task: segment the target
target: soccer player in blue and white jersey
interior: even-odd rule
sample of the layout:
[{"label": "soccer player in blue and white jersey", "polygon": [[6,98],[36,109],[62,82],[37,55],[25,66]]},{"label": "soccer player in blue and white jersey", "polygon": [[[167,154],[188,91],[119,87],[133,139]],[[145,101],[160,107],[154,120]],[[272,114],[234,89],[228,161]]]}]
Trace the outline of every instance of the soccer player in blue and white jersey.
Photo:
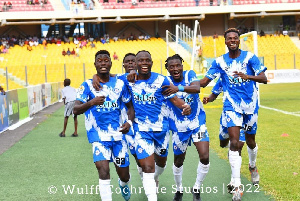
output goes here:
[{"label": "soccer player in blue and white jersey", "polygon": [[172,104],[169,104],[170,110],[169,121],[170,125],[170,129],[172,132],[172,137],[174,157],[173,172],[177,190],[176,191],[173,201],[181,201],[183,196],[182,178],[183,170],[183,164],[188,146],[193,142],[198,152],[200,160],[198,164],[196,181],[193,187],[193,201],[200,201],[200,188],[209,170],[209,137],[206,125],[206,115],[201,101],[199,97],[200,89],[200,82],[193,70],[183,71],[183,64],[182,66],[183,59],[177,54],[167,58],[165,66],[170,74],[168,78],[173,85],[163,87],[167,89],[162,93],[166,95],[175,94],[179,98],[183,100],[190,106],[192,110],[191,114],[186,116],[182,114],[180,110]]},{"label": "soccer player in blue and white jersey", "polygon": [[238,151],[239,147],[238,142],[239,142],[240,128],[244,126],[246,141],[249,157],[249,169],[251,173],[251,179],[253,184],[259,184],[259,176],[256,165],[257,151],[257,146],[255,140],[255,136],[257,128],[258,108],[258,93],[257,82],[267,84],[267,79],[264,73],[266,69],[260,62],[257,56],[250,52],[241,50],[239,49],[240,39],[240,34],[238,30],[234,28],[231,28],[224,32],[225,44],[227,45],[229,52],[217,58],[212,64],[205,77],[200,82],[201,87],[207,86],[211,80],[215,79],[219,74],[222,80],[222,84],[224,93],[223,98],[224,109],[230,141],[229,161],[231,166],[232,174],[234,181],[234,185],[233,200],[241,200],[243,193],[242,189],[240,188],[241,182],[240,176],[241,162],[241,158]]},{"label": "soccer player in blue and white jersey", "polygon": [[138,74],[128,74],[127,79],[133,82],[128,82],[128,86],[133,98],[132,100],[135,111],[135,117],[133,125],[135,134],[135,140],[137,144],[136,149],[137,157],[143,171],[143,186],[148,199],[148,201],[157,201],[156,186],[158,183],[158,176],[161,175],[165,168],[168,153],[169,141],[169,127],[167,103],[167,99],[173,103],[176,107],[180,108],[182,113],[186,115],[190,114],[191,110],[190,106],[173,94],[167,97],[162,94],[164,90],[163,87],[170,85],[169,80],[164,76],[151,71],[153,63],[150,52],[143,50],[136,53],[136,59],[138,71]]},{"label": "soccer player in blue and white jersey", "polygon": [[[74,114],[80,114],[85,113],[85,124],[87,132],[88,141],[93,144],[93,154],[94,162],[98,171],[99,175],[100,196],[103,201],[112,201],[112,191],[110,183],[109,162],[113,161],[115,165],[117,173],[119,176],[119,185],[123,196],[125,200],[130,200],[130,191],[128,187],[128,183],[130,179],[129,168],[129,157],[127,147],[127,143],[123,135],[128,132],[132,124],[134,117],[134,111],[131,100],[131,96],[124,82],[116,77],[110,76],[110,71],[112,63],[109,52],[105,50],[99,50],[95,56],[95,62],[94,64],[100,79],[101,88],[100,92],[95,90],[92,84],[92,79],[83,82],[79,89],[74,109]],[[123,123],[121,116],[121,106],[124,102],[128,110],[128,121]]]},{"label": "soccer player in blue and white jersey", "polygon": [[[124,56],[123,61],[123,65],[125,72],[125,74],[121,74],[113,75],[111,76],[116,76],[121,78],[122,79],[126,79],[126,73],[130,73],[133,69],[135,71],[137,70],[136,63],[136,55],[133,53],[128,53]],[[125,136],[126,140],[128,144],[129,149],[131,153],[134,157],[136,161],[137,165],[138,172],[142,179],[142,177],[143,173],[140,165],[138,162],[137,155],[136,157],[136,152],[135,147],[136,149],[136,144],[135,142],[133,128],[131,127],[129,131]],[[96,90],[101,90],[100,87],[100,79],[98,75],[96,73],[93,77],[93,85]],[[125,105],[123,103],[122,106],[122,117],[123,121],[127,121],[127,109]]]}]

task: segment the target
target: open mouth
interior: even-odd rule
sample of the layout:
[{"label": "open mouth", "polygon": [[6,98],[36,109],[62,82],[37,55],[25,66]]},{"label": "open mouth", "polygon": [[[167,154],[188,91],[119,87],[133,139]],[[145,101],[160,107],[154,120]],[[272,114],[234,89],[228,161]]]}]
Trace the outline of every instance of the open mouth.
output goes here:
[{"label": "open mouth", "polygon": [[230,46],[230,48],[236,48],[237,46],[237,44],[233,43],[231,43]]},{"label": "open mouth", "polygon": [[179,77],[180,76],[180,72],[176,71],[174,72],[173,73],[174,78],[175,77]]}]

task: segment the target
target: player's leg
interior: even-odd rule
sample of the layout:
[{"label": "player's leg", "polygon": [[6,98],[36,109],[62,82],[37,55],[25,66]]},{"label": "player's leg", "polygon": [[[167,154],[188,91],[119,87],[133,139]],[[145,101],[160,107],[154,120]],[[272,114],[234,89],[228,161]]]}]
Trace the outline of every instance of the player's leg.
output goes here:
[{"label": "player's leg", "polygon": [[110,185],[111,181],[110,178],[110,174],[109,163],[111,156],[111,148],[109,142],[94,142],[93,144],[92,142],[93,148],[93,159],[99,175],[99,184],[100,194],[101,200],[106,201],[112,201],[112,193]]},{"label": "player's leg", "polygon": [[136,162],[137,166],[137,169],[139,174],[142,180],[143,173],[141,165],[139,163],[136,153],[136,145],[135,141],[134,137],[135,138],[134,134],[130,135],[126,134],[125,136],[130,152],[134,158]]},{"label": "player's leg", "polygon": [[244,126],[247,149],[249,157],[249,169],[251,176],[251,180],[253,184],[254,185],[258,185],[260,177],[259,176],[256,164],[256,162],[258,147],[255,140],[256,133],[257,127],[257,116],[258,118],[257,111],[253,114],[247,115],[245,115],[245,126]]},{"label": "player's leg", "polygon": [[78,135],[77,128],[78,128],[78,124],[77,115],[74,115],[74,135]]},{"label": "player's leg", "polygon": [[155,167],[154,154],[154,144],[152,136],[151,137],[152,134],[148,132],[138,131],[137,131],[135,136],[136,148],[136,156],[137,154],[138,161],[142,168],[143,172],[143,185],[148,201],[157,201],[156,186],[156,184],[154,178]]},{"label": "player's leg", "polygon": [[192,190],[193,195],[193,199],[196,201],[201,200],[200,195],[200,189],[203,182],[209,170],[210,165],[209,160],[209,138],[207,130],[205,124],[202,124],[199,130],[196,130],[196,131],[192,136],[193,141],[198,153],[200,161],[199,161],[197,169],[197,175],[195,183],[193,187],[193,192]]},{"label": "player's leg", "polygon": [[164,171],[166,167],[167,155],[168,155],[169,141],[170,135],[169,131],[162,131],[160,132],[153,132],[154,140],[154,146],[155,154],[154,152],[155,166],[155,173],[154,178],[156,183],[156,187],[158,187],[159,180],[158,178]]},{"label": "player's leg", "polygon": [[233,200],[239,200],[243,194],[243,192],[241,188],[240,189],[241,183],[240,171],[241,167],[242,159],[239,153],[239,145],[240,129],[243,124],[243,115],[234,111],[227,111],[225,112],[227,124],[229,137],[230,141],[230,148],[228,156],[230,165],[231,165],[231,169],[232,173],[231,176],[233,180],[234,189],[233,194]]},{"label": "player's leg", "polygon": [[121,190],[121,193],[124,199],[127,201],[130,199],[131,195],[130,190],[128,186],[129,180],[130,182],[129,165],[129,156],[128,151],[127,144],[126,140],[120,140],[122,141],[117,141],[113,142],[113,159],[116,169],[117,173],[119,177],[119,186]]},{"label": "player's leg", "polygon": [[65,137],[65,133],[67,126],[69,116],[72,114],[73,109],[71,104],[69,103],[68,102],[65,106],[64,117],[64,122],[63,131],[58,135],[61,137]]},{"label": "player's leg", "polygon": [[173,169],[173,173],[176,186],[176,192],[174,195],[173,201],[181,201],[183,196],[182,178],[183,170],[183,163],[185,159],[187,147],[190,145],[192,132],[188,131],[189,132],[172,132],[172,139],[174,158],[174,163],[172,169]]}]

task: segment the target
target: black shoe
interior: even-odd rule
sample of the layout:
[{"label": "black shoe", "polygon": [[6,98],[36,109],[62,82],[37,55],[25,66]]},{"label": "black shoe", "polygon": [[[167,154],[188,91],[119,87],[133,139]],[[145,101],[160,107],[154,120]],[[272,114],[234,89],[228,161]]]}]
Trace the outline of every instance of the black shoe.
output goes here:
[{"label": "black shoe", "polygon": [[183,193],[182,193],[179,191],[177,191],[174,196],[173,201],[182,201]]},{"label": "black shoe", "polygon": [[192,191],[193,197],[193,201],[201,201],[200,193],[200,189],[193,189]]},{"label": "black shoe", "polygon": [[62,134],[62,131],[59,135],[59,137],[65,137],[65,134]]},{"label": "black shoe", "polygon": [[70,136],[73,137],[78,137],[78,134],[74,134],[74,133]]}]

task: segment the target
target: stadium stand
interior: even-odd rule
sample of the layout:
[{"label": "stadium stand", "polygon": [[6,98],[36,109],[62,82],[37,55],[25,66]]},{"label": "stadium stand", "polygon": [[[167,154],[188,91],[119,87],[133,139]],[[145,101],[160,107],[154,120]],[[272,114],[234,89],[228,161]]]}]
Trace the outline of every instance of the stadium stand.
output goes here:
[{"label": "stadium stand", "polygon": [[[4,11],[6,12],[11,12],[28,11],[54,11],[50,1],[44,0],[33,1],[27,0],[29,1],[23,0],[8,0],[10,1],[4,0],[0,0],[0,5],[3,5],[5,1],[6,2],[11,2],[12,6],[11,8],[8,8]],[[5,10],[1,10],[3,11]]]},{"label": "stadium stand", "polygon": [[[59,47],[55,44],[48,44],[46,51],[41,44],[36,47],[34,45],[32,51],[27,51],[26,47],[21,47],[17,45],[9,50],[8,54],[1,54],[2,60],[7,62],[2,63],[1,67],[5,72],[5,67],[8,67],[8,72],[25,83],[26,79],[25,74],[27,70],[27,79],[29,85],[34,85],[46,82],[56,82],[64,80],[65,76],[73,80],[73,86],[78,87],[86,78],[91,78],[95,71],[93,63],[96,51],[103,49],[109,50],[112,57],[113,52],[117,52],[120,60],[113,60],[112,73],[122,73],[122,59],[126,53],[131,52],[135,53],[143,49],[149,50],[152,55],[154,63],[153,67],[153,71],[160,73],[167,74],[164,66],[164,62],[166,57],[166,42],[161,38],[151,38],[151,40],[138,40],[128,41],[123,39],[115,42],[112,40],[108,43],[103,44],[99,41],[95,42],[95,48],[91,48],[88,42],[87,46],[79,49],[79,56],[62,56],[61,51],[69,49],[71,50],[76,49],[75,43],[63,43]],[[282,36],[267,35],[262,37],[258,36],[258,56],[264,58],[264,63],[269,70],[276,69],[295,69],[295,63],[298,69],[300,65],[300,51],[292,41],[289,36]],[[215,56],[220,56],[225,52],[224,37],[220,36],[215,39],[216,47],[215,52],[213,36],[205,36],[203,39],[203,56],[209,60],[213,60]],[[23,86],[10,80],[9,89],[22,87]],[[253,47],[253,39],[248,36],[246,43],[249,48]],[[191,68],[186,61],[184,65],[186,69]],[[169,52],[170,55],[175,54],[174,50]],[[6,82],[1,80],[1,84]],[[25,62],[23,58],[26,58]]]}]

